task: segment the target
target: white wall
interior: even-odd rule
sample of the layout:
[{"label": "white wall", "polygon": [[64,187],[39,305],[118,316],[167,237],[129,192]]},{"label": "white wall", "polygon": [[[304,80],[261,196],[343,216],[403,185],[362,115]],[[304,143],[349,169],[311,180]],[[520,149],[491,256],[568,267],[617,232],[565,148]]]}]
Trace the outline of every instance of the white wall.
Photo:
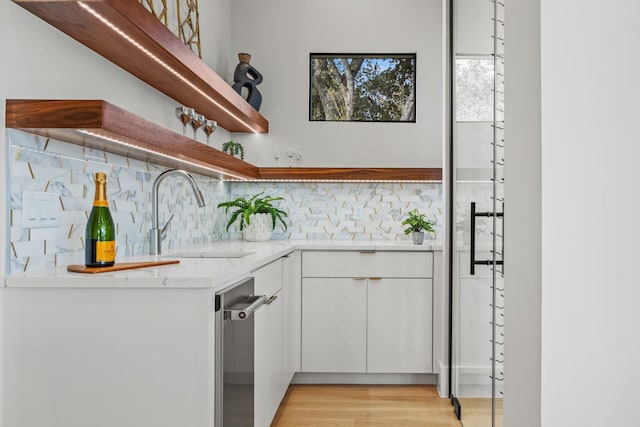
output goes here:
[{"label": "white wall", "polygon": [[[541,206],[540,75],[540,8],[538,0],[510,0],[505,10],[505,230],[505,338],[504,427],[540,427],[540,401],[541,351],[540,347],[541,255]],[[570,422],[564,426],[579,426]]]},{"label": "white wall", "polygon": [[[302,166],[335,166],[442,167],[443,81],[442,0],[353,0],[346,3],[340,0],[275,0],[271,1],[233,0],[232,5],[232,51],[252,53],[251,63],[264,75],[264,81],[258,88],[264,97],[260,112],[271,122],[269,135],[233,136],[248,148],[247,159],[263,166],[276,165],[271,145],[293,145],[303,150]],[[417,52],[417,123],[378,123],[308,122],[309,56],[311,52],[374,53]],[[289,163],[281,158],[278,165],[285,166]]]},{"label": "white wall", "polygon": [[637,270],[640,223],[637,218],[640,207],[640,167],[640,142],[636,127],[640,94],[640,59],[637,54],[640,35],[640,3],[634,0],[582,0],[577,14],[574,1],[541,0],[542,78],[542,388],[542,423],[546,426],[578,425],[582,426],[627,425],[637,423],[637,404],[640,400],[640,334],[638,330],[640,323],[640,289]]},{"label": "white wall", "polygon": [[[526,312],[518,312],[513,300],[508,300],[506,348],[507,361],[513,360],[512,352],[520,346],[535,352],[539,347],[541,358],[541,424],[529,424],[526,415],[538,404],[527,388],[535,385],[525,376],[507,376],[505,411],[509,412],[509,395],[521,394],[529,399],[518,401],[523,412],[505,419],[505,426],[619,426],[637,424],[640,375],[639,302],[640,296],[637,275],[640,197],[638,193],[640,146],[635,126],[638,111],[640,62],[636,53],[639,36],[640,4],[633,0],[585,1],[549,0],[531,1],[514,0],[510,5],[519,12],[529,11],[529,22],[522,20],[506,38],[516,41],[512,49],[530,53],[529,59],[521,56],[513,63],[515,72],[518,66],[541,67],[541,79],[536,83],[533,71],[529,83],[540,84],[541,130],[539,144],[534,136],[518,143],[532,143],[531,153],[539,150],[541,163],[538,168],[535,155],[529,160],[507,153],[507,198],[510,207],[521,202],[532,209],[530,215],[511,207],[506,216],[514,227],[533,229],[538,227],[537,212],[541,217],[540,232],[530,240],[525,238],[531,233],[520,232],[522,240],[515,242],[507,229],[509,264],[508,276],[517,297],[534,296],[527,304],[535,306],[537,296],[541,295],[539,314],[527,308]],[[532,123],[538,120],[529,100],[517,100],[528,93],[506,89],[508,115],[530,112]],[[526,136],[527,123],[516,123],[518,128],[508,128],[507,139],[512,143],[520,136]],[[520,197],[513,197],[526,178],[536,182],[523,188]],[[530,27],[540,14],[540,38]],[[539,237],[541,241],[541,258],[534,256]],[[536,329],[532,323],[541,316],[541,328]],[[519,368],[535,367],[533,363],[522,363]],[[535,57],[539,42],[541,55],[540,60]],[[526,317],[531,322],[517,322],[518,317]],[[537,357],[532,353],[526,361],[531,362]],[[541,191],[526,192],[540,185]],[[517,298],[520,307],[526,307],[525,302]],[[507,68],[506,77],[513,72]]]}]

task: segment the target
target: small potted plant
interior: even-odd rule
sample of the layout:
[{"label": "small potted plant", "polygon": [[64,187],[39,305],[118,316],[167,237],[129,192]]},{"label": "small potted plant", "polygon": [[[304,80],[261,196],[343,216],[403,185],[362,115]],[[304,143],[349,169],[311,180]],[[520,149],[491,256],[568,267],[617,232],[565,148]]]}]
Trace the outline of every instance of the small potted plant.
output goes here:
[{"label": "small potted plant", "polygon": [[240,219],[240,223],[239,227],[243,234],[244,239],[250,241],[265,241],[270,239],[273,230],[275,229],[278,220],[286,231],[287,226],[283,218],[287,216],[286,212],[274,206],[272,202],[285,199],[281,197],[262,196],[263,192],[261,192],[248,199],[240,197],[230,201],[219,203],[217,207],[225,207],[225,214],[232,208],[237,208],[230,216],[226,229],[228,232],[230,227],[236,220]]},{"label": "small potted plant", "polygon": [[240,143],[232,141],[228,141],[222,144],[222,151],[232,156],[235,156],[239,154],[241,159],[244,160],[244,149],[242,145]]},{"label": "small potted plant", "polygon": [[406,235],[411,234],[413,243],[416,244],[422,244],[424,240],[424,233],[426,232],[435,234],[435,230],[433,227],[437,223],[436,219],[432,220],[427,220],[425,214],[419,213],[417,207],[414,210],[409,212],[407,218],[403,219],[402,225],[408,226],[404,231]]}]

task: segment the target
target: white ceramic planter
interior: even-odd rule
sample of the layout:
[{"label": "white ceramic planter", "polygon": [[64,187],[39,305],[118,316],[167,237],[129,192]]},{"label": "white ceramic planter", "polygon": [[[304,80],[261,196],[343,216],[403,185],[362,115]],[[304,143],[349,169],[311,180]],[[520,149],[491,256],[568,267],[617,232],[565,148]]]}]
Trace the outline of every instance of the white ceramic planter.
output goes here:
[{"label": "white ceramic planter", "polygon": [[250,217],[250,224],[244,226],[243,233],[243,239],[249,241],[266,241],[270,239],[272,234],[272,220],[270,214],[252,214]]},{"label": "white ceramic planter", "polygon": [[420,231],[421,232],[412,232],[411,234],[413,243],[417,245],[419,245],[423,244],[424,238],[424,232]]}]

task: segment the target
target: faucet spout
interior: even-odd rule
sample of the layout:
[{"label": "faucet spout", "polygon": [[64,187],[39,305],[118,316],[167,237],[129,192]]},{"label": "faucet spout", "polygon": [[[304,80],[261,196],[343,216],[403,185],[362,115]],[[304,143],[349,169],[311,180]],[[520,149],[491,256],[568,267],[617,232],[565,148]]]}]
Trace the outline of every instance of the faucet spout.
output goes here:
[{"label": "faucet spout", "polygon": [[159,185],[167,176],[181,176],[187,180],[191,186],[197,203],[200,208],[205,206],[204,198],[194,178],[186,171],[179,169],[170,169],[160,174],[155,180],[152,187],[152,227],[150,230],[150,254],[153,255],[161,254],[161,242],[163,238],[163,230],[159,228],[158,209],[159,198],[158,195]]}]

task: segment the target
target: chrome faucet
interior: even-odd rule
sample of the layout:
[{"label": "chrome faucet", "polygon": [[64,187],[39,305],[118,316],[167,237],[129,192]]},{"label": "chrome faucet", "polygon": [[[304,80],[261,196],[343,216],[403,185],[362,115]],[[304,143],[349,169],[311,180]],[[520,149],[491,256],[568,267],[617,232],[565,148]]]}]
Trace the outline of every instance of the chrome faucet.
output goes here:
[{"label": "chrome faucet", "polygon": [[161,241],[166,238],[167,228],[174,215],[171,216],[162,229],[159,229],[158,220],[158,190],[160,182],[165,178],[169,176],[176,175],[184,177],[190,184],[199,207],[204,207],[205,205],[204,198],[193,177],[186,171],[178,169],[170,169],[160,174],[155,180],[152,187],[152,227],[150,230],[150,255],[156,255],[161,254]]}]

